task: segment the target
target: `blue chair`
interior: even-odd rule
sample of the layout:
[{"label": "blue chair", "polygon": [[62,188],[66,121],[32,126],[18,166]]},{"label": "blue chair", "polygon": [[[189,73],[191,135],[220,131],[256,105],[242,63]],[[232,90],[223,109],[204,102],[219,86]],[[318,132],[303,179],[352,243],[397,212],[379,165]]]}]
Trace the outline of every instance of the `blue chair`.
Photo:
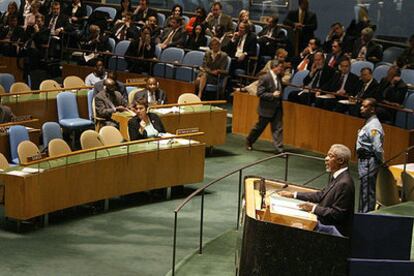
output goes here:
[{"label": "blue chair", "polygon": [[29,138],[28,130],[24,126],[18,125],[14,125],[16,126],[11,126],[8,131],[9,135],[10,151],[11,155],[12,163],[17,164],[19,164],[18,152],[17,149],[19,144],[23,141],[31,140]]},{"label": "blue chair", "polygon": [[165,23],[166,19],[166,18],[165,14],[161,13],[157,13],[157,17],[158,25],[159,26],[163,27]]},{"label": "blue chair", "polygon": [[408,84],[414,84],[414,69],[403,69],[401,72],[401,76],[402,80]]},{"label": "blue chair", "polygon": [[18,7],[19,10],[21,3],[21,1],[19,0],[2,0],[4,1],[0,1],[0,11],[2,14],[6,12],[7,12],[7,8],[10,2],[16,2],[16,3]]},{"label": "blue chair", "polygon": [[116,43],[115,39],[110,37],[109,39],[108,37],[108,42],[111,48],[111,52],[113,53],[115,49],[116,45]]},{"label": "blue chair", "polygon": [[111,19],[114,20],[116,16],[117,10],[115,8],[109,7],[98,7],[94,10],[96,11],[100,11],[108,13]]},{"label": "blue chair", "polygon": [[155,47],[155,49],[154,53],[156,58],[159,59],[160,59],[162,51],[161,47],[157,44]]},{"label": "blue chair", "polygon": [[183,14],[182,18],[185,24],[186,25],[187,25],[190,19],[188,16],[184,15]]},{"label": "blue chair", "polygon": [[229,56],[226,67],[226,70],[227,74],[219,76],[218,79],[217,84],[207,84],[205,89],[204,93],[206,96],[210,94],[215,93],[215,99],[219,99],[221,94],[222,95],[224,94],[224,90],[227,85],[227,82],[229,78],[229,74],[231,62],[231,58]]},{"label": "blue chair", "polygon": [[[170,47],[163,50],[160,57],[160,61],[164,62],[175,63],[182,63],[182,61],[184,57],[184,50],[179,48],[174,47]],[[167,78],[174,78],[174,71],[175,67],[173,64],[157,63],[154,66],[153,71],[153,75],[155,76]]]},{"label": "blue chair", "polygon": [[2,85],[6,92],[9,92],[11,85],[15,82],[15,78],[12,74],[6,73],[0,73],[0,85]]},{"label": "blue chair", "polygon": [[372,69],[373,71],[374,67],[374,64],[370,62],[366,61],[357,61],[351,64],[351,69],[350,71],[355,74],[355,75],[360,76],[360,73],[361,69],[367,67]]},{"label": "blue chair", "polygon": [[207,40],[207,46],[208,48],[211,42],[211,38],[212,40],[211,36],[207,35],[205,35],[205,36]]},{"label": "blue chair", "polygon": [[43,147],[46,148],[48,147],[49,142],[53,139],[58,138],[63,139],[62,131],[60,126],[58,123],[54,122],[45,122],[42,126],[43,143]]},{"label": "blue chair", "polygon": [[[176,69],[176,74],[175,79],[178,80],[183,81],[190,82],[194,81],[197,75],[198,71],[194,68],[187,67],[185,66],[181,66]],[[189,51],[185,56],[182,63],[185,65],[201,66],[203,63],[205,53],[201,51]]]},{"label": "blue chair", "polygon": [[260,33],[263,29],[264,28],[260,25],[255,24],[254,26],[255,32],[256,34]]},{"label": "blue chair", "polygon": [[[395,125],[401,128],[412,129],[414,128],[414,115],[405,113],[406,112],[397,111]],[[407,93],[407,95],[403,103],[403,104],[405,108],[414,109],[414,93]]]},{"label": "blue chair", "polygon": [[384,50],[382,62],[386,62],[392,64],[393,64],[404,51],[404,49],[400,47],[396,47],[392,46]]},{"label": "blue chair", "polygon": [[109,60],[108,65],[108,69],[112,71],[127,71],[128,67],[128,63],[126,61],[123,57],[112,56]]},{"label": "blue chair", "polygon": [[374,69],[373,74],[374,79],[380,82],[382,78],[386,76],[388,71],[390,67],[391,66],[383,64],[378,66]]},{"label": "blue chair", "polygon": [[[309,71],[307,70],[301,70],[303,71],[299,71],[294,74],[292,79],[291,82],[294,85],[299,86],[303,85],[303,81],[305,77],[309,74]],[[284,89],[283,94],[283,100],[287,100],[289,95],[292,91],[296,91],[299,90],[298,88],[290,86],[288,86]]]},{"label": "blue chair", "polygon": [[88,112],[88,116],[90,121],[94,121],[93,108],[93,103],[92,105],[94,94],[94,90],[92,89],[88,91],[87,96]]},{"label": "blue chair", "polygon": [[124,56],[130,44],[130,41],[128,40],[121,40],[123,41],[119,41],[115,47],[114,53],[115,55],[119,55]]},{"label": "blue chair", "polygon": [[86,5],[86,9],[87,13],[86,13],[88,17],[92,14],[93,10],[93,9],[90,5]]},{"label": "blue chair", "polygon": [[72,140],[72,145],[74,149],[75,143],[75,133],[77,130],[81,130],[86,128],[90,128],[93,124],[91,120],[80,118],[79,115],[76,97],[76,95],[70,92],[62,92],[57,95],[57,104],[58,116],[59,124],[64,128],[68,129],[71,133],[73,135]]}]

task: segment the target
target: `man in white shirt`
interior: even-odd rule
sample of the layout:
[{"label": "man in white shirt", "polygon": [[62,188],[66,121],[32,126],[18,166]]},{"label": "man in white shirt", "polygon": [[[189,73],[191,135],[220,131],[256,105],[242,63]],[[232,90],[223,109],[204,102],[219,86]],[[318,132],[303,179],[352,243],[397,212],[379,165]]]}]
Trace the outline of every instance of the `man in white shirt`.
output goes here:
[{"label": "man in white shirt", "polygon": [[98,82],[102,81],[107,78],[107,73],[105,70],[105,68],[103,63],[100,59],[98,62],[97,60],[95,67],[95,71],[86,76],[85,80],[85,84],[88,86],[93,86]]}]

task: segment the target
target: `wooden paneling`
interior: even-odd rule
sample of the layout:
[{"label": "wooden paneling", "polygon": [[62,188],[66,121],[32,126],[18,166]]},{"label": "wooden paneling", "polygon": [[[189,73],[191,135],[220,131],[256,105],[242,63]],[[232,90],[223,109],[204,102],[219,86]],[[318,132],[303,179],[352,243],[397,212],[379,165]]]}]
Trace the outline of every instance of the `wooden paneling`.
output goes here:
[{"label": "wooden paneling", "polygon": [[[15,58],[11,57],[0,56],[0,73],[9,73],[13,75],[14,75],[16,81],[18,82],[22,82],[23,80],[23,72],[19,67],[23,66],[21,64],[20,66],[16,63],[19,61]],[[20,62],[24,61],[20,58]]]}]

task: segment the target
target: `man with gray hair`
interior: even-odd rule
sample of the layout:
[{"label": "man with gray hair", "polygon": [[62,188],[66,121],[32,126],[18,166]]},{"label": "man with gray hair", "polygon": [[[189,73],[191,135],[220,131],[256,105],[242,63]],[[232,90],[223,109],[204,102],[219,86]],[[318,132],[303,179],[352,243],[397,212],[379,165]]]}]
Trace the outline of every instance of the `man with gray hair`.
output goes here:
[{"label": "man with gray hair", "polygon": [[348,165],[351,155],[350,149],[344,145],[340,144],[333,144],[329,150],[325,159],[326,171],[330,173],[331,179],[327,186],[317,192],[297,192],[293,193],[285,191],[278,192],[280,196],[295,198],[305,201],[310,201],[298,205],[299,208],[305,211],[313,213],[318,216],[318,225],[316,231],[327,232],[333,234],[338,234],[338,230],[341,235],[348,236],[351,234],[354,211],[354,204],[355,190],[353,180],[349,172]]},{"label": "man with gray hair", "polygon": [[283,152],[283,139],[282,116],[282,93],[283,89],[282,82],[282,75],[284,71],[284,63],[277,60],[273,60],[270,67],[272,69],[260,79],[257,90],[257,95],[259,98],[259,104],[258,108],[259,120],[250,132],[246,140],[246,150],[252,150],[252,146],[262,133],[268,124],[270,123],[275,151],[276,154]]},{"label": "man with gray hair", "polygon": [[357,61],[368,61],[376,63],[382,60],[383,56],[382,47],[378,44],[372,40],[374,36],[374,30],[369,27],[362,29],[360,38],[356,40],[353,50],[352,57],[354,59]]}]

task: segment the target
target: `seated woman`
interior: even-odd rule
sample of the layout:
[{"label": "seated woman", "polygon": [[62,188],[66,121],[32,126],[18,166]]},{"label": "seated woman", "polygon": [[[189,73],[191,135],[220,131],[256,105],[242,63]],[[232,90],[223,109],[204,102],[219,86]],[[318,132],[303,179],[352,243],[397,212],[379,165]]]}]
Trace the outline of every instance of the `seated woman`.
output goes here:
[{"label": "seated woman", "polygon": [[205,9],[201,7],[197,7],[195,10],[195,16],[190,18],[190,19],[185,28],[188,34],[191,34],[196,24],[200,24],[205,25],[206,13]]},{"label": "seated woman", "polygon": [[[175,17],[182,17],[183,15],[183,7],[181,5],[177,4],[173,6],[171,10],[171,15],[166,19],[164,27],[170,27],[170,20]],[[183,24],[184,24],[184,21],[180,22]]]},{"label": "seated woman", "polygon": [[197,50],[201,47],[207,46],[207,39],[205,35],[205,29],[204,25],[196,24],[193,29],[192,33],[191,34],[188,38],[186,42],[185,48],[193,50]]},{"label": "seated woman", "polygon": [[129,120],[128,125],[128,130],[131,141],[136,140],[144,139],[159,136],[160,133],[166,133],[165,129],[159,117],[154,113],[148,112],[148,102],[144,99],[139,99],[132,104],[131,108],[136,114],[136,116]]},{"label": "seated woman", "polygon": [[239,13],[239,15],[236,27],[235,32],[238,32],[239,26],[242,23],[246,23],[250,27],[250,31],[254,33],[255,32],[255,28],[253,23],[250,21],[249,12],[250,11],[245,10],[241,10]]}]

